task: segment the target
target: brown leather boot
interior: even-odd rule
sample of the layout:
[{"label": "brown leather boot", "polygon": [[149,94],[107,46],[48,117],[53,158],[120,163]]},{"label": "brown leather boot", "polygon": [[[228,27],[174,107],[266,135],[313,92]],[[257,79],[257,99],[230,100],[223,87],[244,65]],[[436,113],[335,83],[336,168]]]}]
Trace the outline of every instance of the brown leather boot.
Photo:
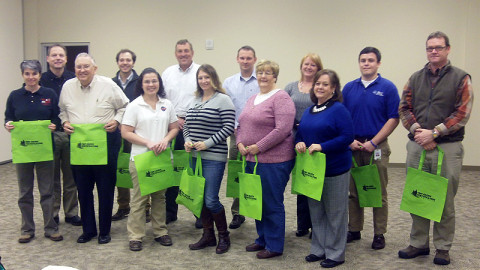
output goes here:
[{"label": "brown leather boot", "polygon": [[203,205],[201,216],[203,227],[203,233],[201,239],[197,242],[193,244],[190,244],[189,247],[192,250],[197,250],[205,248],[208,246],[215,246],[217,243],[213,227],[213,217],[211,212],[207,209],[205,205]]},{"label": "brown leather boot", "polygon": [[219,213],[213,214],[213,218],[215,222],[218,233],[219,240],[216,248],[216,252],[217,254],[221,254],[227,252],[230,246],[230,243],[229,232],[227,229],[227,223],[224,209],[222,209]]}]

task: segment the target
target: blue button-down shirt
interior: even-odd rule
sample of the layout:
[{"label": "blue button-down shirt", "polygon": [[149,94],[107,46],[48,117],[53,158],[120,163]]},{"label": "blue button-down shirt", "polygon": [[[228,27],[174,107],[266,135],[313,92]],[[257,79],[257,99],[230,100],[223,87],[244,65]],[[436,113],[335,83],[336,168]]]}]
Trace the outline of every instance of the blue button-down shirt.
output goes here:
[{"label": "blue button-down shirt", "polygon": [[227,93],[231,98],[236,110],[235,117],[235,129],[238,125],[238,120],[241,113],[248,99],[252,96],[259,93],[259,88],[256,76],[254,70],[249,78],[245,80],[241,75],[241,73],[238,73],[225,79],[223,86]]}]

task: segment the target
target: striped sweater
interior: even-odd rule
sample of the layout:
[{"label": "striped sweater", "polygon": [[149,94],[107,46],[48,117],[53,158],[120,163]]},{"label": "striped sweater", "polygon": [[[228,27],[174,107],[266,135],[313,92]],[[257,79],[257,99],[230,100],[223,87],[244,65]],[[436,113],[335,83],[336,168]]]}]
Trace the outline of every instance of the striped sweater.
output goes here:
[{"label": "striped sweater", "polygon": [[196,97],[190,105],[186,115],[183,132],[185,140],[194,142],[203,141],[208,148],[201,153],[202,160],[203,159],[227,162],[228,147],[226,140],[234,132],[235,118],[235,111],[234,106],[230,98],[225,94],[217,92],[209,100],[202,102],[202,97]]}]

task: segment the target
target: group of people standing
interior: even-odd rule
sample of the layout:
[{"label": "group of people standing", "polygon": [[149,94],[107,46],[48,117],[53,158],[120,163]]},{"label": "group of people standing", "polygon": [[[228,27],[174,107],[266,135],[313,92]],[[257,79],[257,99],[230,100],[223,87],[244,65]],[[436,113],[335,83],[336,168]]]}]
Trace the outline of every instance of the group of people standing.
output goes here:
[{"label": "group of people standing", "polygon": [[[147,68],[138,76],[133,68],[137,56],[130,50],[122,50],[116,56],[120,71],[113,80],[97,75],[95,61],[86,53],[79,54],[75,61],[75,78],[67,72],[56,73],[52,52],[63,53],[63,70],[66,60],[64,47],[56,44],[49,49],[48,62],[58,84],[54,91],[39,83],[41,68],[37,60],[21,62],[21,70],[26,86],[12,92],[7,102],[4,125],[9,130],[13,129],[12,121],[51,120],[50,128],[63,136],[55,136],[55,143],[66,145],[63,164],[58,156],[52,161],[16,165],[20,191],[19,205],[22,213],[21,243],[29,242],[34,236],[33,211],[33,168],[36,167],[45,225],[45,236],[54,241],[62,240],[53,208],[54,188],[53,167],[64,167],[64,208],[67,222],[83,226],[83,233],[76,241],[82,244],[97,236],[100,244],[109,243],[114,194],[116,161],[122,136],[126,145],[131,142],[131,159],[129,168],[133,184],[132,199],[114,215],[115,221],[128,216],[129,249],[133,251],[141,251],[145,230],[145,221],[151,219],[155,241],[165,246],[173,245],[166,224],[176,220],[178,207],[174,201],[179,189],[174,187],[141,197],[134,156],[149,151],[159,154],[167,149],[172,140],[176,138],[175,148],[193,152],[193,163],[201,156],[203,176],[205,180],[204,205],[196,226],[204,229],[199,241],[188,246],[192,251],[216,245],[216,254],[228,252],[231,243],[228,228],[237,229],[246,219],[238,213],[238,199],[234,200],[231,208],[233,219],[228,227],[224,208],[218,196],[227,160],[237,158],[237,152],[246,157],[246,173],[257,172],[261,179],[263,200],[261,221],[256,220],[257,239],[245,248],[247,252],[255,252],[258,259],[266,259],[282,255],[284,250],[285,232],[284,192],[295,162],[295,151],[326,154],[326,172],[321,201],[297,195],[297,236],[301,237],[311,232],[312,244],[306,262],[321,261],[321,267],[330,268],[344,263],[346,244],[360,239],[364,221],[364,211],[358,203],[358,194],[350,172],[353,158],[359,166],[370,164],[372,155],[379,172],[382,195],[382,207],[373,208],[374,231],[372,249],[384,249],[388,217],[387,172],[390,150],[387,139],[401,120],[409,132],[407,166],[417,168],[422,150],[427,150],[427,162],[435,163],[439,145],[445,152],[443,175],[449,180],[446,204],[441,221],[434,223],[434,244],[437,249],[434,264],[450,264],[449,250],[453,240],[455,215],[453,201],[458,185],[463,155],[462,140],[473,102],[473,96],[470,75],[451,65],[448,59],[450,48],[448,37],[443,32],[435,32],[427,37],[426,46],[428,62],[423,69],[413,74],[404,89],[401,100],[395,85],[377,73],[381,63],[380,50],[369,46],[360,51],[358,59],[361,77],[346,84],[342,92],[339,76],[334,70],[324,69],[319,55],[311,53],[302,58],[300,65],[300,80],[290,83],[282,90],[276,85],[279,72],[279,64],[268,60],[257,61],[255,50],[249,46],[242,46],[236,54],[240,72],[226,79],[222,85],[215,69],[209,64],[199,65],[193,62],[194,49],[188,40],[179,40],[174,48],[178,64],[166,69],[162,76],[153,68]],[[73,124],[102,123],[107,132],[108,164],[100,166],[68,165],[68,135],[76,132]],[[399,257],[407,259],[429,254],[429,220],[412,214],[412,230],[409,247],[398,252]],[[77,187],[82,219],[76,214],[72,195],[65,204],[66,192],[72,190],[72,183],[65,183],[65,173],[69,166]],[[93,188],[96,183],[99,197],[99,233],[97,229],[93,205]],[[424,170],[430,172],[437,167],[424,164]],[[214,224],[218,232],[218,242],[214,230]],[[51,100],[46,106],[45,97]],[[226,143],[230,136],[230,148]]]}]

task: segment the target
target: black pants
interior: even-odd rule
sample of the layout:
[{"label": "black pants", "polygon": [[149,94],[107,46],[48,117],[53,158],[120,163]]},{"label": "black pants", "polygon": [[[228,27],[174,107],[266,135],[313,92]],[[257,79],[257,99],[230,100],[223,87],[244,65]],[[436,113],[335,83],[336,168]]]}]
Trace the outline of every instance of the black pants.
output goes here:
[{"label": "black pants", "polygon": [[[171,219],[175,220],[177,218],[178,206],[175,201],[178,194],[179,188],[178,186],[174,186],[167,189],[165,194],[166,198],[166,213],[167,219]],[[176,138],[176,142],[174,148],[174,150],[184,150],[184,141],[183,132],[181,129]]]},{"label": "black pants", "polygon": [[117,159],[121,140],[120,133],[117,131],[113,133],[107,133],[108,157],[108,165],[71,165],[74,178],[77,186],[82,220],[83,233],[91,235],[97,235],[96,221],[95,217],[93,189],[96,184],[97,188],[99,205],[99,232],[102,236],[110,234],[112,212],[114,197],[114,190],[116,182],[116,175]]}]

